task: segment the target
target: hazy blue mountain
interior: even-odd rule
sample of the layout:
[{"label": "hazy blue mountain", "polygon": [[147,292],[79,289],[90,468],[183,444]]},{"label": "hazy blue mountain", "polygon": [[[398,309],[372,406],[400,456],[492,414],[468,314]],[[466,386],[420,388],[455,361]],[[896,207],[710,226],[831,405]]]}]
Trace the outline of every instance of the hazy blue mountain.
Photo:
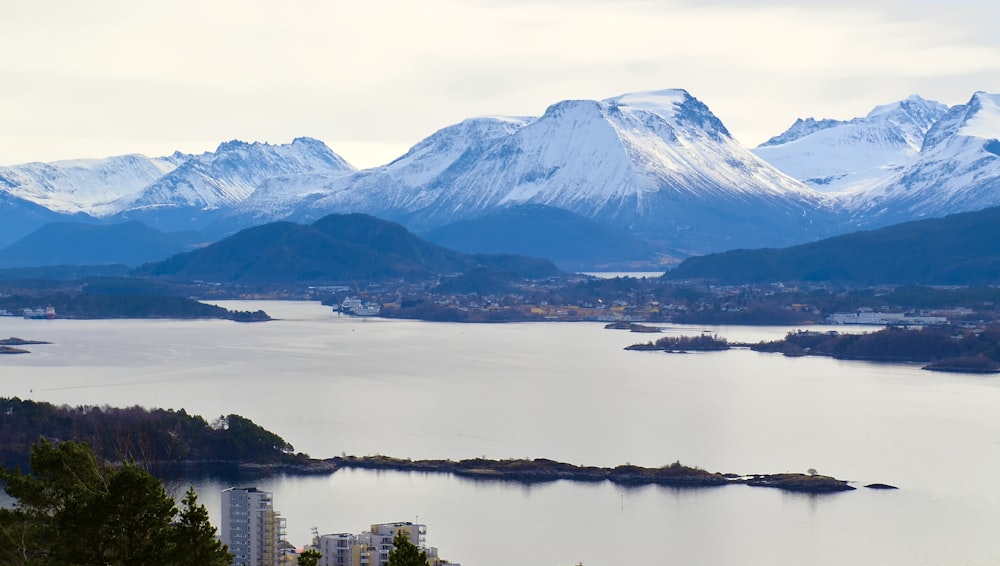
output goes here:
[{"label": "hazy blue mountain", "polygon": [[563,269],[574,271],[589,271],[605,269],[626,269],[633,263],[653,268],[655,264],[651,260],[657,256],[651,246],[625,230],[612,228],[562,209],[540,205],[521,205],[502,209],[475,219],[460,221],[429,231],[422,235],[427,239],[448,248],[467,253],[506,253],[549,258]]},{"label": "hazy blue mountain", "polygon": [[863,284],[1000,285],[1000,207],[973,212],[956,214],[940,218],[908,222],[876,230],[857,232],[803,245],[780,249],[737,250],[687,259],[664,276],[671,279],[704,279],[733,284],[786,281],[824,281]]},{"label": "hazy blue mountain", "polygon": [[[0,185],[0,246],[6,246],[27,234],[51,222],[70,221],[77,219],[83,220],[82,215],[70,215],[57,213],[42,206],[15,196],[5,191],[3,185]],[[4,181],[0,178],[0,183]]]},{"label": "hazy blue mountain", "polygon": [[131,222],[107,225],[84,223],[55,222],[44,226],[4,248],[0,249],[0,268],[38,267],[45,266],[120,264],[134,266],[163,259],[203,242],[202,236],[194,232],[174,233],[165,233],[138,222]]}]

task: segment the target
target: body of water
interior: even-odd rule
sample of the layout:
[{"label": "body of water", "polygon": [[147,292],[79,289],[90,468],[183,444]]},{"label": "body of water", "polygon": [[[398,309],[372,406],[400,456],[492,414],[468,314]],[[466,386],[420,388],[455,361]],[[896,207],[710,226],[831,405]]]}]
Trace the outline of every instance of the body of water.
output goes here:
[{"label": "body of water", "polygon": [[[318,303],[231,303],[226,307],[266,311],[282,320],[253,325],[218,321],[96,321],[0,319],[0,335],[52,341],[51,345],[31,346],[32,355],[0,357],[0,394],[59,403],[182,408],[210,419],[229,412],[244,415],[314,456],[385,454],[413,458],[549,458],[584,465],[664,465],[676,461],[714,471],[744,473],[803,472],[810,469],[859,483],[883,482],[899,486],[899,491],[860,490],[825,496],[807,496],[742,486],[685,490],[560,482],[537,485],[470,481],[449,476],[347,470],[320,477],[271,477],[255,483],[275,494],[275,507],[287,517],[291,542],[302,545],[315,525],[321,532],[358,532],[377,522],[416,520],[428,524],[428,540],[447,558],[469,566],[660,563],[713,564],[1000,564],[1000,490],[993,481],[1000,466],[1000,377],[923,372],[918,366],[786,357],[743,350],[689,354],[623,351],[624,346],[656,337],[606,329],[592,323],[469,325],[339,317]],[[669,326],[671,334],[714,332],[734,342],[781,338],[790,328]],[[224,480],[199,479],[194,484],[215,518]]]}]

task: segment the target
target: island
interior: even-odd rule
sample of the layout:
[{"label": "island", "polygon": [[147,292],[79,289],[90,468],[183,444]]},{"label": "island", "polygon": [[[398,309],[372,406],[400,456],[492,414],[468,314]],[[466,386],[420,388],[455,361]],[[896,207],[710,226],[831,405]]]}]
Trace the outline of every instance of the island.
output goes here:
[{"label": "island", "polygon": [[11,337],[6,339],[0,339],[0,345],[5,346],[15,346],[30,345],[47,344],[51,344],[51,342],[42,341],[34,340],[29,340],[16,337]]},{"label": "island", "polygon": [[722,351],[734,348],[747,348],[760,352],[780,353],[786,356],[824,356],[838,359],[889,362],[925,363],[922,369],[933,371],[988,374],[1000,373],[1000,329],[993,327],[984,330],[928,327],[918,329],[890,327],[875,332],[842,334],[835,331],[822,332],[801,330],[790,332],[781,340],[756,343],[733,343],[714,335],[703,334],[696,336],[667,336],[654,341],[629,345],[626,350],[678,353],[700,351]]},{"label": "island", "polygon": [[626,350],[653,351],[664,351],[670,353],[680,353],[696,351],[722,351],[730,349],[728,341],[715,335],[702,334],[697,336],[665,336],[653,342],[632,345],[625,348]]},{"label": "island", "polygon": [[0,354],[23,354],[30,353],[30,351],[25,349],[18,348],[4,345],[0,345]]},{"label": "island", "polygon": [[658,327],[628,322],[614,322],[605,325],[604,329],[627,330],[636,333],[658,333],[662,331],[662,329]]},{"label": "island", "polygon": [[12,337],[5,339],[0,339],[0,354],[26,354],[31,352],[26,349],[15,347],[17,346],[41,344],[51,344],[50,342],[33,340],[28,340],[16,337]]}]

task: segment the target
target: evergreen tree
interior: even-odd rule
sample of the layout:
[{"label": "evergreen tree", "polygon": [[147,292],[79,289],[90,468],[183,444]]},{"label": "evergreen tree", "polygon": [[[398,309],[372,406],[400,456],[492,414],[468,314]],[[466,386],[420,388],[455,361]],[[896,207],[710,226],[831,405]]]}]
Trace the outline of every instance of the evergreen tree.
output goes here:
[{"label": "evergreen tree", "polygon": [[318,566],[319,562],[323,554],[316,549],[308,549],[300,554],[297,561],[298,566]]},{"label": "evergreen tree", "polygon": [[409,536],[403,529],[397,531],[393,541],[393,548],[390,552],[388,558],[388,566],[427,566],[428,560],[426,552],[421,550],[409,540]]},{"label": "evergreen tree", "polygon": [[119,468],[100,464],[88,446],[69,441],[53,444],[43,439],[33,447],[30,459],[32,474],[0,468],[0,479],[6,483],[6,491],[16,502],[15,508],[0,510],[0,564],[64,566],[83,564],[124,565],[196,564],[200,566],[226,566],[232,555],[214,539],[215,530],[208,521],[207,511],[197,503],[193,491],[189,490],[179,517],[177,508],[159,480],[130,462]]},{"label": "evergreen tree", "polygon": [[228,566],[231,562],[232,556],[225,545],[215,538],[216,528],[210,523],[206,506],[197,503],[197,496],[193,487],[189,487],[182,501],[182,506],[178,519],[174,524],[171,534],[171,548],[174,555],[170,563],[177,566]]}]

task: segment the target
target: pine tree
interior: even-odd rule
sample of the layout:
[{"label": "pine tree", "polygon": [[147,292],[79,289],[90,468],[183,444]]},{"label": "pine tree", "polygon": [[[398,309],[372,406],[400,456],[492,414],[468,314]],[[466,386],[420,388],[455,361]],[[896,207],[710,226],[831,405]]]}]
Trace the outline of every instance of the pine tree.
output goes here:
[{"label": "pine tree", "polygon": [[171,534],[171,549],[174,555],[169,563],[178,566],[228,566],[233,558],[225,545],[215,538],[216,528],[210,523],[207,508],[197,502],[197,495],[193,487],[189,487],[182,501],[182,506],[178,519],[174,524]]},{"label": "pine tree", "polygon": [[393,548],[390,552],[388,558],[388,566],[427,566],[428,562],[426,552],[421,550],[414,544],[410,542],[408,534],[401,529],[397,531],[393,541]]},{"label": "pine tree", "polygon": [[214,539],[215,531],[203,506],[198,505],[193,490],[189,490],[179,515],[174,501],[166,492],[161,481],[130,462],[119,468],[100,464],[88,446],[68,441],[55,444],[42,440],[33,447],[30,460],[32,475],[0,468],[0,479],[6,483],[6,491],[16,502],[14,509],[0,509],[0,563],[7,565],[69,565],[86,564],[123,565],[188,564],[202,566],[226,566],[232,555]]},{"label": "pine tree", "polygon": [[322,553],[315,548],[303,551],[299,556],[297,560],[297,566],[318,566],[319,561],[322,557]]}]

